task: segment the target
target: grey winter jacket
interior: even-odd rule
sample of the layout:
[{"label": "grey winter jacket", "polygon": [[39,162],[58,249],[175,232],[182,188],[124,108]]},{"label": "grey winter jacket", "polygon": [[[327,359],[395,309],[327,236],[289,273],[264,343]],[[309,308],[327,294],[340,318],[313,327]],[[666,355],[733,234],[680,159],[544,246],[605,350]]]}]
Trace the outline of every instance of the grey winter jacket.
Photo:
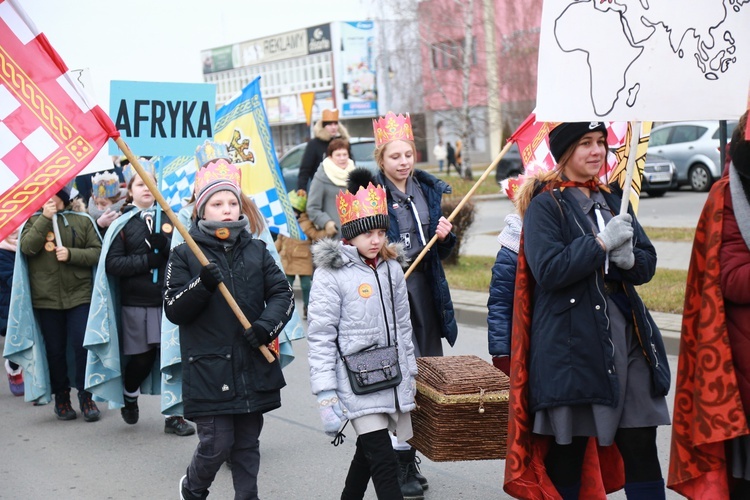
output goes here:
[{"label": "grey winter jacket", "polygon": [[[406,285],[401,265],[395,260],[379,260],[377,272],[363,262],[356,248],[331,239],[323,239],[312,246],[315,270],[308,313],[308,357],[313,395],[328,390],[336,390],[346,419],[354,419],[368,414],[406,412],[415,408],[415,379],[417,368],[412,339],[412,330]],[[354,395],[347,377],[346,369],[337,349],[336,336],[343,355],[352,354],[373,346],[387,346],[386,321],[391,337],[391,346],[394,342],[393,308],[391,298],[392,291],[395,309],[398,350],[402,381],[397,387],[366,395]]]},{"label": "grey winter jacket", "polygon": [[330,219],[336,223],[337,233],[334,238],[341,239],[341,225],[336,203],[336,197],[345,187],[337,186],[333,183],[325,172],[324,168],[320,168],[315,174],[308,193],[307,210],[308,217],[315,225],[319,229],[325,229],[325,225]]}]

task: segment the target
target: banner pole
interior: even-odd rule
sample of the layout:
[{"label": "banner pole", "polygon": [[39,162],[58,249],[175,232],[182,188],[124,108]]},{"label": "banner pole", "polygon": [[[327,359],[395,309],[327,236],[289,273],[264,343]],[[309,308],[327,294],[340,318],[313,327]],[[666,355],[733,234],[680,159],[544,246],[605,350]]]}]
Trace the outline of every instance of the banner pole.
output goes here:
[{"label": "banner pole", "polygon": [[[115,141],[119,148],[128,159],[153,195],[174,226],[184,238],[185,242],[203,267],[210,263],[200,248],[180,221],[154,183],[150,176],[145,171],[122,138],[118,137]],[[245,330],[251,328],[251,325],[224,283],[220,282],[218,288],[219,290],[242,325]],[[260,351],[269,363],[275,362],[275,358],[268,348],[264,345],[260,345]]]},{"label": "banner pole", "polygon": [[620,210],[620,214],[626,213],[629,204],[632,187],[632,181],[635,169],[637,152],[637,148],[640,140],[641,128],[641,121],[632,122],[632,132],[629,145],[628,146],[628,161],[626,167],[626,175],[624,183]]},{"label": "banner pole", "polygon": [[[496,167],[499,162],[515,142],[509,140],[505,146],[472,187],[462,199],[447,218],[450,223],[473,195],[479,186],[489,175]],[[414,269],[430,249],[437,241],[439,235],[435,234],[412,263],[408,269],[404,274],[405,280],[412,273]]]}]

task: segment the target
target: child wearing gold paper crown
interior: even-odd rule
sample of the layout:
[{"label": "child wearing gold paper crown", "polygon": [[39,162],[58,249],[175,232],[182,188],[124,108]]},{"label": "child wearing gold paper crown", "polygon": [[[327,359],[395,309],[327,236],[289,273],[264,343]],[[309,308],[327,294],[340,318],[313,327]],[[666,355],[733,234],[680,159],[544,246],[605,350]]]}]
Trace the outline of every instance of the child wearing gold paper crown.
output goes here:
[{"label": "child wearing gold paper crown", "polygon": [[[350,466],[341,499],[362,499],[371,477],[378,499],[402,498],[397,460],[392,448],[389,431],[396,431],[399,441],[405,441],[412,436],[410,411],[415,408],[415,377],[417,373],[406,285],[397,247],[389,244],[386,235],[389,224],[385,193],[381,186],[374,187],[371,173],[366,169],[355,169],[349,176],[348,192],[339,194],[337,204],[342,224],[343,241],[324,239],[313,245],[313,256],[316,267],[311,293],[308,334],[310,371],[312,391],[317,397],[320,414],[326,434],[336,437],[343,421],[349,419],[358,435],[355,454]],[[341,357],[373,348],[393,345],[397,347],[398,363],[402,379],[397,386],[368,394],[355,394],[349,381],[345,364]]]},{"label": "child wearing gold paper crown", "polygon": [[[218,470],[227,459],[231,459],[235,498],[258,498],[257,478],[260,464],[259,438],[263,423],[263,414],[281,406],[280,389],[286,385],[279,360],[269,363],[259,351],[259,347],[273,342],[290,319],[294,308],[294,297],[289,283],[262,241],[254,238],[248,230],[248,219],[241,211],[240,173],[237,167],[222,159],[196,173],[195,223],[189,233],[211,263],[203,267],[185,243],[174,247],[167,268],[164,292],[164,304],[166,317],[179,327],[184,415],[197,424],[199,443],[185,475],[180,482],[181,499],[205,499]],[[231,291],[240,308],[252,326],[245,330],[217,289],[223,281]]]},{"label": "child wearing gold paper crown", "polygon": [[126,194],[125,190],[120,187],[119,177],[114,172],[103,172],[95,174],[92,178],[92,194],[89,200],[87,212],[96,220],[99,231],[103,235],[112,223],[120,214],[120,210],[125,203]]}]

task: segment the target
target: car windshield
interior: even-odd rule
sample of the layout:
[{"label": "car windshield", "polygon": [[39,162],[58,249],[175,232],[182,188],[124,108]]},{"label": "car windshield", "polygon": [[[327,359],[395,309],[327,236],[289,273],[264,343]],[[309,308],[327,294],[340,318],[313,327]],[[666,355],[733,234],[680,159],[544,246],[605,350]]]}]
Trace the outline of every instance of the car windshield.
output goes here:
[{"label": "car windshield", "polygon": [[355,162],[368,161],[374,161],[374,141],[365,141],[367,142],[352,143],[351,145],[352,155]]}]

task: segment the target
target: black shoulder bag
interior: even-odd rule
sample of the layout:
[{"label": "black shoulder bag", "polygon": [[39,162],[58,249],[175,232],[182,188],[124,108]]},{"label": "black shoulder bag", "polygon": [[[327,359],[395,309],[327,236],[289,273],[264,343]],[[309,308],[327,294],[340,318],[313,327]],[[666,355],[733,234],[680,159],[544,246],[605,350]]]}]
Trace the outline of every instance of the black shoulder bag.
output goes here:
[{"label": "black shoulder bag", "polygon": [[[339,354],[346,367],[353,394],[360,395],[368,394],[397,386],[402,380],[398,356],[398,342],[395,309],[394,291],[392,286],[390,268],[386,262],[391,293],[392,310],[394,325],[394,345],[391,345],[386,311],[382,299],[382,289],[380,290],[386,328],[387,346],[383,347],[369,348],[359,352],[347,355],[342,355],[337,336],[336,341]],[[377,271],[375,271],[377,280]]]}]

